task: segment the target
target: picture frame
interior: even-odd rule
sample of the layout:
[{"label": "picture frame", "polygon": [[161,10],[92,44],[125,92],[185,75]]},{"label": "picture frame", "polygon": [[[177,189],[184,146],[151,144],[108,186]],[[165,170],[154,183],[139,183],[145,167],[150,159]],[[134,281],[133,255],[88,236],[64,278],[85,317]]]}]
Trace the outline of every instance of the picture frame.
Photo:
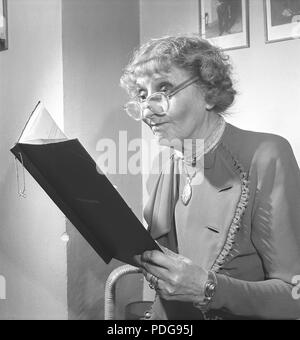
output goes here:
[{"label": "picture frame", "polygon": [[223,50],[230,50],[250,47],[249,28],[249,0],[199,0],[199,7],[200,17],[199,30],[202,38],[206,39]]},{"label": "picture frame", "polygon": [[264,0],[264,10],[265,32],[265,43],[270,43],[300,38],[300,0]]},{"label": "picture frame", "polygon": [[8,49],[8,33],[7,14],[7,0],[0,0],[0,51],[3,51]]}]

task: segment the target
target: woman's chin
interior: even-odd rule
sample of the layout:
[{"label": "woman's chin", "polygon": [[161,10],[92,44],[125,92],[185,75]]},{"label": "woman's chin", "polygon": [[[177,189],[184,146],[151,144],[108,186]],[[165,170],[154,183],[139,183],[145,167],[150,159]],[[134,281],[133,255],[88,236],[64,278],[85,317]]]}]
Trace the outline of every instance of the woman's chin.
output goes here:
[{"label": "woman's chin", "polygon": [[167,135],[159,134],[154,134],[154,137],[156,141],[160,146],[169,147],[173,147],[177,148],[177,147],[181,146],[181,143],[179,139],[171,139],[166,136]]},{"label": "woman's chin", "polygon": [[170,147],[172,146],[170,142],[164,138],[157,138],[157,141],[160,146],[165,146]]},{"label": "woman's chin", "polygon": [[154,138],[159,145],[162,146],[170,146],[170,142],[166,136],[166,135],[160,132],[153,132]]}]

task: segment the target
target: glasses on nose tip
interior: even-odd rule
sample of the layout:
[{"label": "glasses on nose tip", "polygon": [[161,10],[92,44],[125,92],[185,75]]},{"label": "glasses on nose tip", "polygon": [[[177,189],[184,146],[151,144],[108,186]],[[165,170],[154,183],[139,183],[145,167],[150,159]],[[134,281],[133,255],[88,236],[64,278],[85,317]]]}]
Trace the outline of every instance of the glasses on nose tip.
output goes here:
[{"label": "glasses on nose tip", "polygon": [[143,120],[144,111],[147,107],[153,114],[158,115],[163,115],[167,113],[169,109],[170,105],[170,98],[185,88],[199,80],[199,76],[190,78],[178,85],[169,93],[160,92],[156,92],[149,96],[149,97],[142,101],[133,100],[124,105],[124,109],[129,116],[137,121]]}]

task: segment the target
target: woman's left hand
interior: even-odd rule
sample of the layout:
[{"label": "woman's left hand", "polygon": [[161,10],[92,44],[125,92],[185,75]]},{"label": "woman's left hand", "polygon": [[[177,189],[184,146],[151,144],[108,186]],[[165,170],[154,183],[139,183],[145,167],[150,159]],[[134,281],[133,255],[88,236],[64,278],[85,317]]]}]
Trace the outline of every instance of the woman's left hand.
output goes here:
[{"label": "woman's left hand", "polygon": [[165,253],[156,250],[150,251],[146,251],[140,256],[135,257],[136,261],[141,268],[146,280],[151,283],[156,282],[155,287],[156,291],[163,299],[170,300],[175,300],[189,302],[197,302],[204,299],[204,287],[208,277],[208,272],[202,268],[196,265],[189,259],[181,255],[175,253],[164,247],[160,246]]}]

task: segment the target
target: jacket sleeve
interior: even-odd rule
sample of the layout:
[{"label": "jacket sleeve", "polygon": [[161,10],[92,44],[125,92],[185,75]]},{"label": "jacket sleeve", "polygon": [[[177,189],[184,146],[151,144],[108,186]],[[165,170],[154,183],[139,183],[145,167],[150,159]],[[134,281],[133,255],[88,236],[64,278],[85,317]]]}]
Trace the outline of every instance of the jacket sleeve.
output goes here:
[{"label": "jacket sleeve", "polygon": [[252,241],[262,261],[265,275],[265,281],[253,282],[239,280],[218,273],[218,289],[211,305],[212,309],[224,308],[234,314],[239,315],[270,319],[300,319],[300,171],[290,145],[283,137],[276,136],[276,138],[264,143],[257,151],[253,159],[257,180],[257,184],[252,214]]}]

